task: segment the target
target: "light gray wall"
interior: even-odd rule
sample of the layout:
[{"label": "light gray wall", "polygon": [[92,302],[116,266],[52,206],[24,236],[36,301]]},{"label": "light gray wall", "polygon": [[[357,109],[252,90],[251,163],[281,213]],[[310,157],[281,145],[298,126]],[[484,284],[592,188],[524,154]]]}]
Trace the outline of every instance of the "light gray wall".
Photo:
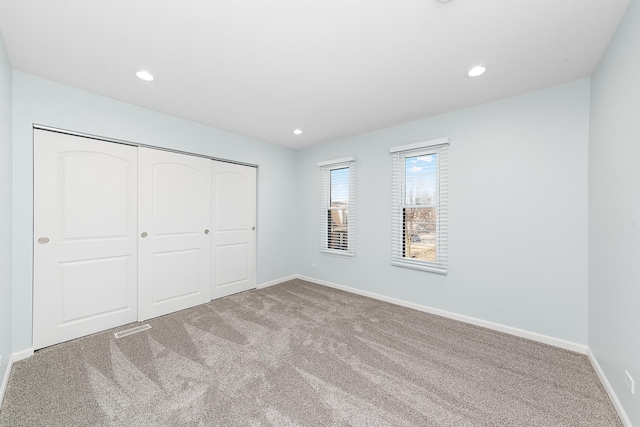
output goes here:
[{"label": "light gray wall", "polygon": [[[638,52],[640,37],[640,4],[632,1],[628,10],[592,79],[589,161],[589,345],[631,421],[636,426],[640,425],[640,76],[640,56]],[[636,395],[631,395],[624,383],[624,370],[632,374],[636,383]]]},{"label": "light gray wall", "polygon": [[[297,239],[299,243],[298,272],[304,275],[431,307],[587,345],[587,160],[590,81],[582,80],[303,150],[298,153],[298,179],[299,216]],[[391,147],[441,137],[450,137],[449,164],[449,272],[447,276],[390,266]],[[319,254],[319,173],[316,162],[356,155],[358,167],[357,253],[354,260]]]},{"label": "light gray wall", "polygon": [[13,133],[13,210],[15,218],[13,232],[13,342],[14,352],[32,347],[32,253],[33,231],[33,156],[32,125],[38,124],[161,147],[175,149],[259,165],[258,174],[258,218],[257,222],[258,262],[257,278],[258,284],[295,274],[295,239],[290,226],[295,220],[295,209],[291,209],[295,187],[295,151],[132,105],[18,72],[14,72]]},{"label": "light gray wall", "polygon": [[11,260],[12,226],[12,137],[11,133],[12,125],[12,71],[7,55],[2,34],[0,34],[0,354],[1,358],[0,367],[0,384],[2,383],[9,358],[12,351],[11,324]]}]

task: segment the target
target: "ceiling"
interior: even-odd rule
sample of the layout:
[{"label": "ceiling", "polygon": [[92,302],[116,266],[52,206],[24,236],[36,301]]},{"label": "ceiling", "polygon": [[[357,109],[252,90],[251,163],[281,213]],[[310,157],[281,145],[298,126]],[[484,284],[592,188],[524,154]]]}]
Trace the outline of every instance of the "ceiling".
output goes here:
[{"label": "ceiling", "polygon": [[[628,5],[630,0],[429,0],[153,0],[0,0],[0,28],[14,69],[141,106],[296,149],[351,136],[589,76],[593,72]],[[488,72],[475,79],[465,73],[475,64],[485,64]],[[156,76],[153,82],[140,81],[134,73],[142,68]],[[300,136],[291,133],[296,127],[304,131]]]}]

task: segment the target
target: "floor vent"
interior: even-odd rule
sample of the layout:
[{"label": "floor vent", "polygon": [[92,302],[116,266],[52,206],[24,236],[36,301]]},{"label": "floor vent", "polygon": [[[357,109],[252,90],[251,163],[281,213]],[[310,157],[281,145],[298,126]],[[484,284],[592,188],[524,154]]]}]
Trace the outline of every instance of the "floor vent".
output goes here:
[{"label": "floor vent", "polygon": [[114,334],[115,338],[120,338],[133,334],[146,330],[151,329],[151,326],[148,324],[147,324],[135,327],[122,331],[115,333]]}]

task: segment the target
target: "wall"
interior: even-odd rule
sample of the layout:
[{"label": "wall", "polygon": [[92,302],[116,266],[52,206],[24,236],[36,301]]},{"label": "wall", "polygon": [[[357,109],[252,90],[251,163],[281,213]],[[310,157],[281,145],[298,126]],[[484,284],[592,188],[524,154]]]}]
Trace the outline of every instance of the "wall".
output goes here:
[{"label": "wall", "polygon": [[295,151],[132,105],[18,72],[14,72],[13,149],[13,209],[15,218],[13,240],[13,342],[14,352],[31,347],[32,325],[32,311],[33,173],[32,124],[38,124],[161,147],[175,149],[259,165],[258,180],[257,258],[258,262],[257,278],[258,284],[295,274],[295,241],[289,225],[295,221],[295,209],[290,209],[295,188]]},{"label": "wall", "polygon": [[[415,303],[586,345],[587,341],[587,166],[589,103],[589,78],[578,81],[303,150],[298,153],[298,210],[299,274]],[[450,137],[449,164],[449,272],[447,276],[390,266],[391,147],[441,137]],[[356,155],[358,167],[357,253],[354,260],[319,254],[319,173],[316,162]]]},{"label": "wall", "polygon": [[[628,10],[592,79],[592,87],[589,156],[589,346],[634,426],[640,425],[640,263],[638,259],[640,252],[640,87],[638,44],[640,37],[640,4],[632,1]],[[636,393],[632,396],[624,384],[624,370],[631,372],[636,382]]]},{"label": "wall", "polygon": [[[3,383],[7,366],[12,349],[11,324],[11,255],[12,233],[12,150],[11,140],[12,118],[12,75],[11,66],[8,59],[2,36],[0,33],[0,359],[0,384]],[[0,391],[0,404],[2,399],[2,395]]]}]

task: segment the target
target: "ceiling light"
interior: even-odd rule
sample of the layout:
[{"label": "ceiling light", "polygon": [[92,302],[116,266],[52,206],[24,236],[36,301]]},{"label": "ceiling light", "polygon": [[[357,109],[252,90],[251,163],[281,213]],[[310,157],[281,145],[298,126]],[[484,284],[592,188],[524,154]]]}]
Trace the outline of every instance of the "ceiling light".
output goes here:
[{"label": "ceiling light", "polygon": [[468,75],[468,76],[473,77],[477,77],[485,73],[486,69],[486,67],[479,65],[477,66],[475,66],[469,70]]},{"label": "ceiling light", "polygon": [[142,80],[147,81],[153,81],[154,79],[153,74],[152,76],[149,72],[142,70],[141,70],[136,73],[136,76]]},{"label": "ceiling light", "polygon": [[297,129],[293,130],[293,132],[295,135],[299,135],[302,134],[302,130],[300,129]]}]

